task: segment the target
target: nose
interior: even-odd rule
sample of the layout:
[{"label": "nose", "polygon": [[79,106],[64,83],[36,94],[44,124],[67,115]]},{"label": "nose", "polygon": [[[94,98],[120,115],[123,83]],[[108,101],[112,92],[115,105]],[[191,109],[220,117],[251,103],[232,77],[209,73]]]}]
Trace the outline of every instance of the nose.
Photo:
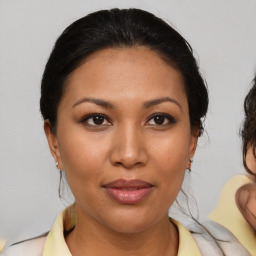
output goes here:
[{"label": "nose", "polygon": [[132,169],[132,168],[145,165],[148,160],[148,157],[143,135],[139,128],[133,127],[126,127],[126,128],[118,130],[113,137],[113,146],[110,158],[111,162],[114,166],[121,166],[127,169]]}]

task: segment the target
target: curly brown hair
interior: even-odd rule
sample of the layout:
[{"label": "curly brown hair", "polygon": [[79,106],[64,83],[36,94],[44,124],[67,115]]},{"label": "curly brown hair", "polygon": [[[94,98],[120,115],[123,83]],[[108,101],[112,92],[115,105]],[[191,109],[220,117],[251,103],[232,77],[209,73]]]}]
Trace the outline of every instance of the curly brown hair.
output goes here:
[{"label": "curly brown hair", "polygon": [[241,130],[241,134],[243,145],[243,163],[245,168],[249,174],[255,175],[248,167],[246,163],[246,157],[247,151],[250,146],[252,146],[254,156],[255,156],[256,159],[256,74],[253,81],[253,85],[249,92],[245,98],[244,105],[245,117],[243,125]]}]

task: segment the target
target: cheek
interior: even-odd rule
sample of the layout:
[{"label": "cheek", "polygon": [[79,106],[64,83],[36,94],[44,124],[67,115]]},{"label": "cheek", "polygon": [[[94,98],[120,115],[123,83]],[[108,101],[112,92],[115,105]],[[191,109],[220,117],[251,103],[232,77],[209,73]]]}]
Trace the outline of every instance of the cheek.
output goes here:
[{"label": "cheek", "polygon": [[66,176],[69,184],[72,191],[81,188],[85,189],[85,184],[88,188],[90,185],[99,183],[99,175],[102,171],[106,162],[107,154],[108,142],[103,140],[98,136],[89,136],[85,133],[84,129],[78,129],[74,130],[70,129],[69,128],[68,133],[63,129],[59,134],[59,143],[60,155]]},{"label": "cheek", "polygon": [[251,172],[255,173],[256,175],[256,159],[253,153],[252,148],[249,148],[246,156],[246,162],[247,166]]},{"label": "cheek", "polygon": [[162,137],[156,137],[154,140],[152,139],[151,153],[153,158],[155,158],[161,165],[165,166],[170,169],[169,170],[174,172],[177,168],[180,169],[185,169],[186,167],[187,162],[189,158],[190,144],[190,133],[186,132],[182,132],[184,133],[175,133],[167,135],[163,135]]},{"label": "cheek", "polygon": [[61,140],[62,143],[60,147],[61,158],[63,162],[64,169],[68,184],[78,204],[86,208],[90,205],[94,205],[95,203],[99,204],[99,201],[102,200],[102,195],[98,193],[102,181],[101,179],[104,168],[106,152],[106,148],[100,142],[96,141],[92,142],[92,138],[87,138],[83,139],[77,132],[74,136],[71,136],[67,139]]},{"label": "cheek", "polygon": [[168,195],[169,199],[174,199],[179,191],[184,177],[185,171],[189,157],[190,137],[190,133],[186,132],[188,133],[184,133],[167,136],[163,139],[159,138],[155,143],[154,150],[152,149],[151,153],[154,160],[155,170],[157,171],[156,176],[158,179],[158,186],[162,188],[162,191]]}]

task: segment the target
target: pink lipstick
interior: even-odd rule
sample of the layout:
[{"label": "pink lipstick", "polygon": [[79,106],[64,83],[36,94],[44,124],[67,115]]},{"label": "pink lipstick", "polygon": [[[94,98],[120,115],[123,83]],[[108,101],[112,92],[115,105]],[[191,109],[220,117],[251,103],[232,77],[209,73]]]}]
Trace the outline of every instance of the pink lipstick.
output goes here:
[{"label": "pink lipstick", "polygon": [[103,186],[110,197],[118,202],[118,203],[127,205],[131,205],[136,204],[140,202],[148,196],[151,192],[153,188],[153,185],[144,181],[135,179],[133,180],[128,180],[120,179],[109,183]]}]

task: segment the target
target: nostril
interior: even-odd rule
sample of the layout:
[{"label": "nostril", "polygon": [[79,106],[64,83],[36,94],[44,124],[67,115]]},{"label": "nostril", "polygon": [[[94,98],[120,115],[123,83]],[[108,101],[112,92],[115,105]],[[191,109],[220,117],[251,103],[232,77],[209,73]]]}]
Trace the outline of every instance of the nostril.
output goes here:
[{"label": "nostril", "polygon": [[123,164],[121,162],[117,162],[116,161],[115,166],[119,166]]},{"label": "nostril", "polygon": [[131,163],[126,162],[118,161],[114,163],[114,166],[119,167],[121,166],[125,168],[126,169],[131,169],[135,167],[140,167],[138,166],[144,165],[143,162],[137,162],[133,163],[129,162]]}]

